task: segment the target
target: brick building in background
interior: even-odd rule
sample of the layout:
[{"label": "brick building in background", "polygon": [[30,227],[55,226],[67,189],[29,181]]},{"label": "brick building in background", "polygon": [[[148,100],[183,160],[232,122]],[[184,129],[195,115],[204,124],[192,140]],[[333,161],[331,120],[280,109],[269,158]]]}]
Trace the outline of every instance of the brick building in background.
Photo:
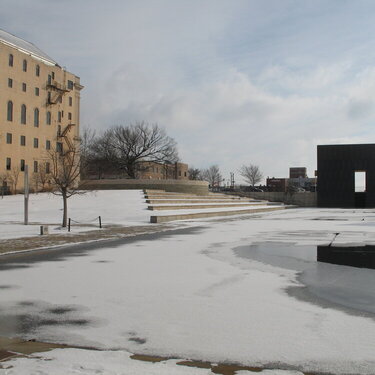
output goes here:
[{"label": "brick building in background", "polygon": [[80,78],[67,71],[42,51],[31,43],[6,32],[0,29],[0,173],[1,179],[7,183],[18,173],[17,191],[23,188],[23,174],[26,164],[29,168],[29,174],[38,173],[42,167],[48,172],[49,167],[48,154],[50,150],[58,150],[70,148],[79,138],[80,92],[83,87],[80,83]]}]

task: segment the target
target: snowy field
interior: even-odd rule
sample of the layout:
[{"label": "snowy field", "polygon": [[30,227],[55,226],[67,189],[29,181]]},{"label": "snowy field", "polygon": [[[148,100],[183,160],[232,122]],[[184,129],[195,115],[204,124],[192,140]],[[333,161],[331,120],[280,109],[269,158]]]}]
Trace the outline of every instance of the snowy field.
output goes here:
[{"label": "snowy field", "polygon": [[[298,270],[238,255],[239,250],[259,244],[297,245],[309,252],[316,251],[316,245],[327,245],[335,238],[334,245],[375,244],[375,210],[309,209],[292,209],[242,217],[185,221],[179,224],[179,231],[125,239],[121,242],[81,245],[76,251],[63,253],[52,249],[49,257],[41,255],[33,260],[0,262],[0,336],[9,336],[97,348],[101,350],[57,349],[47,353],[39,353],[30,359],[17,359],[5,362],[1,374],[212,374],[211,370],[177,366],[174,360],[153,364],[131,360],[130,353],[136,353],[202,361],[238,363],[245,365],[284,369],[264,371],[264,375],[287,375],[305,372],[343,374],[375,374],[375,368],[375,309],[375,298],[370,294],[355,295],[354,287],[370,291],[375,283],[374,270],[355,269],[355,284],[340,289],[340,275],[346,275],[352,267],[318,264],[313,252],[304,260],[297,254],[289,256],[317,272],[316,277],[334,275],[335,290],[345,300],[346,292],[354,300],[350,309],[337,301],[311,295],[303,280],[304,267]],[[113,211],[113,222],[140,222],[145,212],[140,193],[134,192],[139,209],[132,211],[125,203],[121,210]],[[355,305],[355,297],[366,299],[367,310]],[[46,211],[34,209],[35,221],[42,220]],[[77,213],[84,214],[85,202],[77,204]],[[290,292],[297,289],[303,299]],[[8,215],[17,215],[8,207]],[[242,371],[237,374],[246,375],[252,372]],[[361,284],[362,277],[370,283]],[[107,207],[97,205],[102,211]]]},{"label": "snowy field", "polygon": [[[91,191],[79,195],[75,195],[68,199],[68,215],[72,220],[72,233],[92,229],[97,229],[98,225],[98,216],[102,217],[103,225],[144,225],[149,223],[150,213],[145,202],[143,192],[139,190],[130,190],[126,191],[116,190],[111,191]],[[24,237],[25,236],[35,236],[39,235],[40,229],[40,225],[50,225],[50,233],[66,233],[66,230],[61,228],[62,216],[62,197],[48,193],[41,193],[37,194],[30,194],[29,203],[29,226],[23,225],[24,221],[24,195],[6,196],[0,200],[0,239]]]}]

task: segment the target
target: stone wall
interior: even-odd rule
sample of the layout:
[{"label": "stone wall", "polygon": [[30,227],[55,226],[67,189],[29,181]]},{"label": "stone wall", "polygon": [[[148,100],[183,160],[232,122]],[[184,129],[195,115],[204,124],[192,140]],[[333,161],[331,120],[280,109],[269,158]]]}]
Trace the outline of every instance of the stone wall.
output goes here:
[{"label": "stone wall", "polygon": [[250,197],[256,199],[260,199],[267,200],[271,202],[283,202],[287,204],[297,205],[301,207],[317,207],[317,197],[316,193],[312,192],[297,192],[291,195],[283,192],[247,192],[240,195]]},{"label": "stone wall", "polygon": [[164,190],[168,192],[176,192],[203,195],[208,195],[208,182],[204,181],[180,180],[164,180],[142,179],[102,179],[100,180],[85,180],[81,181],[80,188],[84,190],[104,190],[127,189],[149,189]]}]

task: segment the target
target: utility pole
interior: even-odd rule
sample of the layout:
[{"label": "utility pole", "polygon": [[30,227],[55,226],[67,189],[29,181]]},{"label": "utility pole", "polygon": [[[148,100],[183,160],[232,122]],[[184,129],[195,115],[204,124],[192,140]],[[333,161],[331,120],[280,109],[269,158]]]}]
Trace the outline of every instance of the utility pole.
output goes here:
[{"label": "utility pole", "polygon": [[231,189],[235,190],[234,189],[235,182],[234,177],[234,173],[232,172],[230,172],[230,179]]},{"label": "utility pole", "polygon": [[24,225],[28,225],[28,210],[29,192],[29,188],[28,169],[28,165],[25,165],[24,176]]}]

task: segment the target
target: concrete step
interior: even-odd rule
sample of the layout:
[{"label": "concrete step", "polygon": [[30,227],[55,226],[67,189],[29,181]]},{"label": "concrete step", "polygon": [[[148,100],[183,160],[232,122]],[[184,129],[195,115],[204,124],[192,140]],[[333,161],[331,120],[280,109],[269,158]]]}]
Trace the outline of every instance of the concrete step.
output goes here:
[{"label": "concrete step", "polygon": [[240,203],[227,203],[199,204],[192,204],[170,205],[158,205],[148,206],[148,210],[172,210],[193,209],[198,209],[215,208],[238,207],[243,207],[259,205],[264,205],[264,202],[242,202]]},{"label": "concrete step", "polygon": [[249,209],[235,210],[211,211],[192,213],[171,214],[154,216],[150,216],[150,223],[160,223],[179,220],[184,220],[202,218],[216,217],[237,215],[248,214],[281,210],[288,208],[294,208],[297,206],[270,206],[266,207],[262,207]]},{"label": "concrete step", "polygon": [[[146,203],[151,204],[174,204],[191,203],[189,204],[198,203],[220,203],[233,202],[233,201],[229,200],[213,199],[206,200],[208,199],[194,198],[196,199],[146,199]],[[235,200],[234,202],[247,202],[252,203],[263,202],[265,201],[259,201],[248,199],[244,199],[242,200]]]},{"label": "concrete step", "polygon": [[243,199],[251,200],[252,198],[235,197],[221,196],[213,196],[211,195],[201,196],[190,194],[172,194],[168,195],[162,194],[159,195],[155,194],[145,194],[145,199],[195,199],[193,198],[201,199],[205,199],[209,200],[212,199],[231,200],[235,200],[235,201]]}]

